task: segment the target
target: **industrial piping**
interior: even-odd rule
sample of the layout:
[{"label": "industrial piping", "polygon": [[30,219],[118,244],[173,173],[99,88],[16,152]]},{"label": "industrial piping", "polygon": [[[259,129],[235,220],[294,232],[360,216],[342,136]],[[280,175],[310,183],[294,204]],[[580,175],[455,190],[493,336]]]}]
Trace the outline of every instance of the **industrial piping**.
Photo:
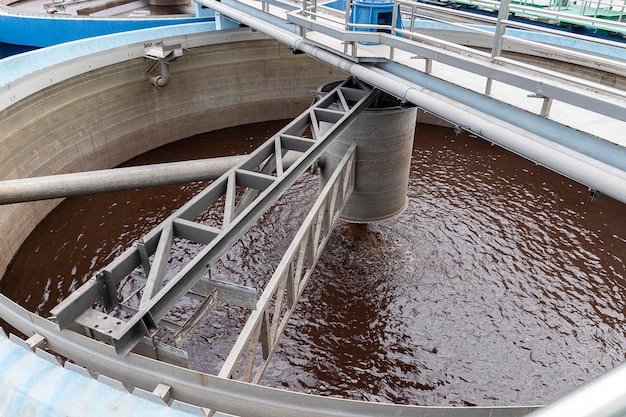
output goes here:
[{"label": "industrial piping", "polygon": [[[185,183],[195,181],[213,180],[222,175],[242,160],[245,156],[234,156],[158,164],[74,173],[0,181],[0,205],[83,195],[132,189]],[[290,167],[297,159],[300,154],[290,150],[283,158],[284,167]]]},{"label": "industrial piping", "polygon": [[493,118],[417,85],[398,78],[379,69],[374,69],[354,62],[306,42],[304,38],[294,33],[275,27],[262,20],[245,14],[214,0],[198,0],[199,3],[252,28],[268,35],[295,50],[299,50],[319,60],[354,76],[406,101],[410,102],[466,130],[484,138],[523,157],[620,201],[626,204],[626,173],[616,168],[532,133]]},{"label": "industrial piping", "polygon": [[156,76],[150,77],[150,83],[158,88],[162,88],[168,85],[170,80],[170,74],[169,63],[165,61],[161,61],[160,64],[161,74]]}]

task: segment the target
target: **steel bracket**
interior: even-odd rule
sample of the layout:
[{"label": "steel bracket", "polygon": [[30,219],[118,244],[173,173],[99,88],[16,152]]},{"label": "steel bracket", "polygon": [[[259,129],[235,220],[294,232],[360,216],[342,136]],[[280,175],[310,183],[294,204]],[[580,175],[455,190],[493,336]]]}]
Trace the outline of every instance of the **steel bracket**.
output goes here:
[{"label": "steel bracket", "polygon": [[115,309],[119,304],[119,301],[117,297],[116,291],[111,274],[107,271],[101,271],[96,274],[97,285],[100,293],[100,297],[102,304],[106,311],[108,313]]}]

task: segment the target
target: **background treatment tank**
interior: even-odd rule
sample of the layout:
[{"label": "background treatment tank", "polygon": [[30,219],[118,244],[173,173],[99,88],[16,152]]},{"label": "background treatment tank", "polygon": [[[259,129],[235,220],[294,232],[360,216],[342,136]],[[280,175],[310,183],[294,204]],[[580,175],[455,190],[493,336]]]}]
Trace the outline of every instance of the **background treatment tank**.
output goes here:
[{"label": "background treatment tank", "polygon": [[[386,220],[396,216],[403,212],[407,205],[407,189],[417,114],[417,108],[383,92],[375,103],[360,114],[350,127],[332,143],[320,161],[320,171],[321,187],[325,185],[348,148],[353,144],[357,145],[356,160],[355,189],[341,216],[343,220],[354,223],[365,223]],[[329,91],[334,86],[331,84],[320,87],[321,91]]]}]

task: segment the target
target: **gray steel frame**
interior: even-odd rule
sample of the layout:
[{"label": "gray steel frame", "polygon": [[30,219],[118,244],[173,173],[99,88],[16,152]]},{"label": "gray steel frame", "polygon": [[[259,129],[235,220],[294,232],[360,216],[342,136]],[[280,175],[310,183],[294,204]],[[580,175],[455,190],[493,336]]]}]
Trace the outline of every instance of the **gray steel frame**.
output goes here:
[{"label": "gray steel frame", "polygon": [[[220,377],[235,378],[238,366],[243,358],[241,379],[247,382],[258,383],[268,366],[271,356],[308,281],[338,220],[354,189],[355,173],[356,145],[351,145],[325,186],[264,290],[219,373]],[[263,359],[259,365],[254,365],[259,357]],[[257,355],[259,343],[261,347],[261,355]]]},{"label": "gray steel frame", "polygon": [[[234,167],[151,231],[135,246],[127,250],[53,309],[51,313],[61,329],[66,329],[76,322],[112,342],[119,354],[127,354],[145,337],[151,337],[157,329],[157,325],[177,302],[192,289],[218,260],[241,236],[288,188],[300,175],[318,159],[332,140],[343,132],[363,109],[367,108],[380,92],[354,80],[348,78]],[[103,306],[107,313],[120,306],[115,287],[141,265],[147,278],[138,311],[128,320],[115,319],[92,308],[95,303]],[[186,266],[164,285],[165,268],[174,237],[179,237],[207,245]],[[210,207],[222,210],[223,223],[221,227],[209,226],[193,221]],[[282,157],[289,150],[305,153],[288,169],[284,169]],[[333,126],[322,135],[319,126],[320,121],[329,123]],[[243,186],[247,191],[238,202],[235,190]],[[311,128],[313,139],[301,136],[307,127]],[[224,201],[223,208],[218,205],[218,201]],[[261,193],[253,200],[255,192]]]},{"label": "gray steel frame", "polygon": [[[460,417],[513,417],[526,415],[536,407],[478,407],[462,408],[413,406],[373,403],[316,396],[274,389],[206,374],[134,353],[119,356],[113,346],[59,326],[22,308],[0,294],[0,317],[29,337],[24,346],[46,356],[39,348],[44,347],[100,374],[99,378],[111,385],[122,387],[120,381],[149,392],[166,391],[173,401],[172,406],[185,407],[189,404],[239,416],[272,417],[279,415],[296,415],[304,417],[377,415],[382,416],[422,416],[445,417],[452,413]],[[344,202],[351,190],[353,149],[346,157],[344,170],[337,170],[318,200],[281,263],[272,283],[256,304],[267,330],[268,337],[260,344],[274,344],[289,315],[284,308],[275,309],[271,320],[267,320],[267,308],[282,304],[277,298],[286,297],[288,304],[294,304],[327,239]],[[315,161],[332,139],[346,128],[360,110],[366,108],[379,92],[359,84],[356,88],[345,87],[345,82],[271,139],[259,152],[253,153],[248,163],[266,166],[268,161],[275,161],[279,177],[290,178],[302,172]],[[74,302],[63,303],[57,311],[66,327],[73,323],[72,317],[82,316],[80,307],[87,305],[86,312],[90,311],[91,303],[105,303],[111,307],[118,301],[108,285],[133,270],[132,265],[139,266],[148,249],[157,251],[162,235],[169,235],[166,227],[177,233],[210,243],[215,241],[214,231],[183,217],[171,217],[144,239],[143,244],[129,250],[70,297]],[[202,279],[196,283],[208,288],[200,291],[195,285],[189,294],[200,298],[212,292],[211,288],[230,293],[235,303],[251,308],[250,292]],[[195,215],[202,211],[201,202],[211,201],[210,187],[175,214]],[[287,170],[281,170],[281,156],[284,149],[306,151],[296,164]],[[268,178],[268,174],[242,172],[243,181],[260,188]],[[231,202],[228,210],[235,212],[230,221],[231,227],[252,211],[251,205],[237,215],[237,205]],[[248,166],[245,162],[225,175],[230,181],[237,180],[238,169],[245,171]],[[307,123],[312,125],[313,140],[298,135]],[[317,125],[321,120],[335,124],[322,136]],[[149,313],[163,289],[142,308]],[[276,179],[256,200],[263,198],[264,194],[278,188]],[[239,341],[227,363],[237,361]],[[229,185],[216,181],[225,196]],[[68,361],[65,367],[80,371],[79,367]],[[254,327],[255,319],[250,319],[250,326]],[[329,108],[339,104],[339,109]],[[97,314],[88,317],[98,319]],[[242,339],[251,340],[242,334]]]},{"label": "gray steel frame", "polygon": [[[60,332],[53,323],[26,311],[0,295],[0,316],[28,336],[33,335],[40,341],[45,340],[48,348],[95,370],[151,391],[159,383],[165,383],[172,387],[172,394],[175,399],[239,415],[269,416],[294,414],[306,416],[331,415],[427,415],[443,416],[451,414],[476,416],[483,415],[524,415],[532,408],[458,408],[454,409],[421,407],[408,407],[385,404],[372,404],[309,396],[270,389],[237,382],[171,366],[132,353],[126,356],[116,356],[112,347],[68,330]],[[625,367],[621,366],[615,371],[582,391],[590,396],[580,395],[566,399],[545,410],[541,415],[561,415],[565,414],[588,415],[624,409],[623,395],[621,390]],[[174,227],[184,228],[189,233],[211,238],[211,231],[199,228],[190,221],[181,218]],[[598,393],[606,394],[608,389],[614,393],[611,402],[600,399]],[[582,406],[597,406],[591,413]],[[102,286],[108,284],[103,274]]]}]

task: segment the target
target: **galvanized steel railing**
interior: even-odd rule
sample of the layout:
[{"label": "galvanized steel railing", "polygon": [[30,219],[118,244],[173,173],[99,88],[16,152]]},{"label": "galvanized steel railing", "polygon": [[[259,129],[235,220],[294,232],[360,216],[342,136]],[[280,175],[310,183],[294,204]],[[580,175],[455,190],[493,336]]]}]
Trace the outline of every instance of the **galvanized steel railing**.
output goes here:
[{"label": "galvanized steel railing", "polygon": [[[293,240],[290,246],[264,290],[219,373],[221,377],[237,379],[238,364],[243,360],[243,374],[239,374],[239,379],[247,382],[258,383],[268,365],[273,351],[315,267],[339,217],[350,197],[354,188],[354,179],[356,146],[352,145],[348,150],[319,196]],[[261,355],[257,355],[259,344],[262,348]],[[260,365],[255,364],[258,357],[262,358]]]},{"label": "galvanized steel railing", "polygon": [[[585,65],[589,62],[598,69],[626,76],[626,61],[531,40],[521,38],[507,34],[507,29],[519,29],[582,39],[592,44],[605,45],[620,51],[626,56],[626,44],[604,39],[572,34],[513,21],[507,16],[514,11],[510,1],[493,2],[499,12],[498,18],[466,12],[405,0],[393,0],[394,23],[398,13],[409,23],[407,28],[393,25],[359,24],[350,23],[348,17],[352,2],[347,2],[346,18],[343,22],[333,13],[327,13],[328,8],[319,7],[319,2],[304,0],[302,9],[287,12],[287,20],[301,27],[302,36],[306,38],[308,32],[318,32],[343,42],[343,52],[358,60],[370,55],[359,54],[359,42],[388,46],[387,51],[378,51],[380,58],[394,60],[396,50],[408,52],[426,61],[425,72],[430,75],[433,61],[459,68],[486,79],[485,94],[490,95],[492,81],[498,81],[521,88],[546,100],[541,112],[541,117],[549,117],[550,104],[554,100],[626,122],[626,91],[586,80],[567,73],[545,68],[502,56],[503,43],[512,49],[541,51],[579,65]],[[438,22],[470,34],[475,34],[485,39],[478,48],[427,35],[421,27],[416,26],[417,20]],[[626,23],[613,22],[612,31],[626,33]],[[597,24],[598,19],[589,18],[589,24]]]}]

